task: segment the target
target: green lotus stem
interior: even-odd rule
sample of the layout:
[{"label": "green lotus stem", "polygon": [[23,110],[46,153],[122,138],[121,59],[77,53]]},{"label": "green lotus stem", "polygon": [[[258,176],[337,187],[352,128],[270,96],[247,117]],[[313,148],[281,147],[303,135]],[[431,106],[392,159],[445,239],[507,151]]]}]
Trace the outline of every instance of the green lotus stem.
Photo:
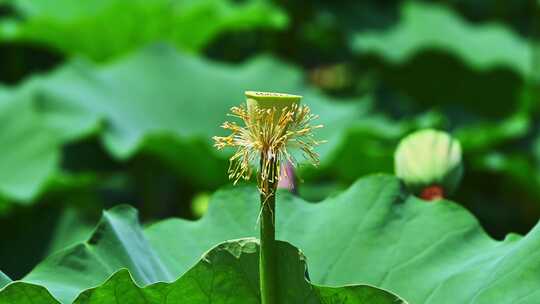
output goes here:
[{"label": "green lotus stem", "polygon": [[[261,202],[260,231],[260,253],[259,260],[260,282],[260,288],[262,304],[279,304],[279,284],[277,274],[278,265],[277,256],[277,249],[275,237],[275,195],[278,185],[280,164],[277,159],[268,156],[268,152],[265,148],[260,154],[259,187],[262,191],[260,197]],[[252,111],[269,110],[276,111],[269,117],[265,114],[257,123],[261,128],[269,130],[271,124],[279,124],[279,119],[281,115],[281,111],[286,108],[291,109],[293,105],[298,105],[301,98],[300,96],[287,94],[262,92],[256,92],[248,91],[246,94],[248,111],[255,115]],[[287,131],[287,125],[283,125],[273,131],[279,133],[283,133]]]},{"label": "green lotus stem", "polygon": [[283,177],[289,177],[287,171],[281,176],[280,166],[294,160],[288,149],[289,143],[294,143],[297,149],[301,151],[305,158],[311,161],[313,165],[318,165],[318,155],[313,148],[324,142],[315,140],[312,131],[324,126],[311,124],[318,116],[311,114],[309,107],[300,105],[301,96],[281,93],[246,91],[246,107],[242,106],[231,108],[232,116],[241,119],[245,125],[241,126],[236,123],[226,122],[221,126],[233,133],[225,137],[215,136],[215,147],[220,150],[227,147],[233,147],[237,149],[236,155],[231,158],[228,177],[236,182],[249,179],[252,171],[251,161],[260,157],[260,167],[258,171],[258,188],[260,192],[261,209],[260,218],[260,291],[262,304],[280,304],[280,289],[278,277],[279,262],[275,237],[276,214],[275,209],[276,204],[275,197],[279,181]]},{"label": "green lotus stem", "polygon": [[[260,288],[262,304],[278,304],[278,284],[277,271],[278,267],[276,242],[275,237],[275,192],[277,188],[277,181],[273,180],[269,184],[271,192],[267,195],[262,192],[260,196],[261,204],[260,229],[260,258],[259,262],[260,276]],[[274,170],[279,170],[275,161],[271,164]],[[263,157],[261,154],[261,164]]]}]

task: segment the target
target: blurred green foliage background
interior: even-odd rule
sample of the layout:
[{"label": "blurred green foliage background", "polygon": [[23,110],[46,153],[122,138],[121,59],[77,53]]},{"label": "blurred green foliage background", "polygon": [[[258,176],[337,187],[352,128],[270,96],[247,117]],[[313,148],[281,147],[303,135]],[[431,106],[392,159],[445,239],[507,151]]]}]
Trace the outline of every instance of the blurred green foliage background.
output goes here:
[{"label": "blurred green foliage background", "polygon": [[493,237],[502,238],[509,232],[527,233],[540,217],[540,49],[540,4],[536,1],[470,0],[406,1],[148,0],[0,0],[0,261],[0,269],[17,280],[46,255],[87,236],[103,209],[126,202],[138,208],[145,223],[172,216],[196,219],[209,193],[226,184],[227,155],[213,151],[211,137],[222,133],[219,127],[230,107],[242,103],[244,90],[271,90],[301,94],[326,127],[318,134],[330,142],[320,148],[321,167],[299,169],[298,195],[316,202],[348,186],[361,175],[393,171],[392,155],[399,138],[419,128],[434,127],[450,131],[463,143],[466,165],[465,179],[453,199],[467,207]]}]

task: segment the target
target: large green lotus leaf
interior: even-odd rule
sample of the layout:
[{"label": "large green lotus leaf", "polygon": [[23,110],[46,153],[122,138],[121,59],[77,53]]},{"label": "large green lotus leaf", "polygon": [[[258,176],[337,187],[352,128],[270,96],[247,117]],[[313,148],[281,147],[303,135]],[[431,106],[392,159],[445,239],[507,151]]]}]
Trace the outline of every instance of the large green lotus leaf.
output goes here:
[{"label": "large green lotus leaf", "polygon": [[296,91],[301,87],[301,75],[297,70],[269,58],[259,58],[240,66],[223,65],[180,54],[168,47],[153,47],[109,66],[100,68],[86,62],[76,61],[43,79],[36,79],[27,85],[28,89],[39,92],[43,115],[60,130],[73,130],[72,121],[88,121],[90,125],[100,125],[105,146],[115,158],[124,160],[139,152],[157,155],[170,162],[172,169],[189,178],[195,183],[212,187],[225,182],[226,155],[216,152],[211,145],[211,136],[223,133],[219,127],[225,119],[230,107],[242,103],[243,91],[249,89]]},{"label": "large green lotus leaf", "polygon": [[532,74],[533,54],[528,41],[502,25],[493,23],[486,24],[470,23],[445,6],[411,1],[403,3],[399,22],[388,29],[356,33],[351,40],[352,47],[365,64],[375,69],[386,86],[410,100],[410,111],[419,112],[436,107],[440,107],[451,120],[453,126],[472,125],[476,122],[489,119],[495,122],[505,118],[519,108],[523,88]]},{"label": "large green lotus leaf", "polygon": [[[205,254],[195,245],[202,236],[182,231],[177,241],[184,244],[178,254],[188,254],[196,257],[194,262],[180,266],[179,262],[168,259],[174,252],[161,252],[147,241],[137,220],[136,211],[129,207],[121,206],[104,213],[102,220],[89,241],[75,246],[51,256],[22,281],[10,283],[0,291],[0,304],[33,303],[48,304],[67,303],[169,303],[260,303],[258,275],[258,243],[256,239],[248,238],[223,242]],[[278,242],[278,278],[281,283],[280,303],[324,303],[379,304],[403,303],[399,298],[386,291],[366,285],[351,285],[341,288],[312,285],[306,279],[306,259],[299,250],[285,242]],[[188,226],[195,223],[183,222]],[[178,272],[177,265],[183,270]],[[174,250],[179,248],[169,247]]]},{"label": "large green lotus leaf", "polygon": [[[378,175],[362,179],[341,194],[314,205],[290,195],[283,194],[278,198],[277,225],[279,239],[286,240],[302,249],[309,258],[311,280],[318,284],[338,285],[362,282],[381,287],[395,292],[411,303],[534,303],[540,300],[540,295],[537,291],[540,281],[537,273],[540,268],[540,231],[538,226],[524,237],[510,235],[503,241],[495,241],[486,234],[473,216],[463,208],[449,201],[429,203],[403,193],[399,181],[391,176]],[[167,253],[161,257],[171,262],[180,272],[185,261],[194,261],[196,257],[192,252],[181,251],[182,243],[178,241],[178,234],[187,230],[189,234],[205,236],[206,240],[189,243],[198,247],[194,252],[200,252],[210,243],[209,239],[252,235],[255,224],[253,219],[258,215],[257,193],[247,188],[220,192],[211,200],[209,213],[199,222],[191,223],[173,219],[149,227],[145,232],[156,251]]]},{"label": "large green lotus leaf", "polygon": [[[305,95],[304,102],[310,106],[314,113],[321,115],[320,122],[326,126],[317,135],[330,141],[318,150],[321,155],[321,169],[311,173],[316,174],[327,173],[353,181],[361,174],[383,168],[390,172],[393,144],[416,124],[394,122],[381,115],[375,115],[369,97],[343,101],[330,98],[305,85],[299,70],[270,57],[258,57],[240,65],[223,64],[178,53],[174,48],[156,45],[114,63],[100,67],[81,60],[74,61],[51,74],[34,78],[17,88],[16,92],[6,93],[4,97],[5,103],[14,103],[19,96],[29,103],[34,104],[48,126],[53,129],[63,143],[71,142],[95,132],[100,135],[106,149],[117,159],[122,161],[132,157],[137,153],[156,156],[170,166],[171,170],[184,177],[194,184],[204,188],[214,188],[226,182],[227,153],[217,152],[212,146],[211,136],[225,134],[219,127],[228,117],[229,108],[244,102],[243,90],[267,90],[289,92]],[[359,158],[366,161],[360,162],[349,162],[345,160]],[[27,179],[38,182],[37,178]]]},{"label": "large green lotus leaf", "polygon": [[6,2],[14,8],[17,17],[0,19],[0,41],[17,41],[42,43],[70,55],[85,55],[96,60],[105,60],[128,52],[155,41],[167,41],[184,50],[197,51],[204,47],[220,33],[257,28],[283,28],[287,23],[287,16],[280,10],[264,0],[251,0],[240,3],[227,0],[100,0],[96,1],[42,0],[14,0]]},{"label": "large green lotus leaf", "polygon": [[419,53],[427,49],[435,49],[453,54],[475,69],[486,70],[501,67],[510,69],[524,77],[531,73],[532,52],[527,41],[523,39],[503,26],[495,24],[481,25],[481,26],[469,24],[449,9],[442,6],[409,1],[404,4],[400,21],[396,26],[388,30],[380,32],[366,32],[357,34],[354,39],[353,46],[360,53],[376,53],[392,63],[400,64],[410,60]]},{"label": "large green lotus leaf", "polygon": [[12,282],[10,278],[1,271],[0,272],[0,288],[1,288],[8,284]]},{"label": "large green lotus leaf", "polygon": [[67,107],[60,112],[43,115],[40,91],[34,89],[31,81],[24,87],[13,89],[0,89],[0,121],[4,122],[0,133],[0,144],[5,148],[0,157],[0,196],[6,200],[2,204],[8,205],[12,202],[28,204],[49,188],[62,189],[72,185],[85,183],[86,177],[68,174],[60,168],[61,151],[63,144],[75,138],[80,139],[97,130],[99,121],[94,118],[85,120],[84,115],[70,115]]},{"label": "large green lotus leaf", "polygon": [[40,192],[50,178],[51,173],[59,164],[60,155],[59,150],[60,141],[58,137],[45,121],[43,116],[39,115],[35,104],[31,102],[28,95],[15,93],[10,96],[10,102],[1,102],[5,99],[0,98],[0,120],[2,124],[0,131],[0,145],[4,147],[0,157],[0,196],[24,202],[28,202]]},{"label": "large green lotus leaf", "polygon": [[[448,201],[429,203],[403,193],[399,180],[392,176],[376,175],[360,180],[343,193],[317,204],[308,203],[287,193],[280,193],[278,199],[277,220],[278,238],[290,242],[302,250],[308,258],[311,281],[317,284],[337,286],[358,283],[380,286],[398,294],[411,303],[537,303],[540,299],[538,291],[540,280],[537,274],[540,269],[540,232],[538,226],[525,236],[510,235],[503,241],[495,241],[484,232],[475,218],[462,207]],[[249,237],[257,234],[258,194],[252,187],[219,191],[211,201],[209,211],[201,220],[194,222],[177,219],[163,221],[147,227],[144,232],[130,230],[136,223],[133,210],[124,207],[105,213],[103,221],[90,241],[53,256],[39,265],[22,281],[44,286],[59,299],[71,300],[78,294],[81,286],[96,286],[115,270],[121,268],[129,269],[136,283],[142,286],[159,279],[169,281],[179,274],[186,273],[191,265],[196,264],[201,254],[214,244],[229,239]]]}]

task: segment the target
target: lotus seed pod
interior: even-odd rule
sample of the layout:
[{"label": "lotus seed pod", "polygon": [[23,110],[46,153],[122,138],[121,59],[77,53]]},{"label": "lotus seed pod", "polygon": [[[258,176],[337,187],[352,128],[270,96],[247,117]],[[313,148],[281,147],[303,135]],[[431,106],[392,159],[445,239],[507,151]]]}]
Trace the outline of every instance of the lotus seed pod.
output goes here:
[{"label": "lotus seed pod", "polygon": [[431,129],[426,129],[411,134],[401,140],[396,151],[394,156],[395,162],[395,172],[398,177],[402,179],[408,188],[416,194],[433,193],[433,190],[440,186],[443,190],[439,197],[444,195],[453,193],[459,184],[463,175],[462,154],[462,150],[459,141],[451,137],[448,133]]},{"label": "lotus seed pod", "polygon": [[263,109],[267,109],[276,108],[276,110],[280,111],[284,108],[289,108],[294,105],[299,105],[302,96],[281,93],[265,92],[246,91],[245,94],[247,102],[248,111],[252,111],[255,108]]}]

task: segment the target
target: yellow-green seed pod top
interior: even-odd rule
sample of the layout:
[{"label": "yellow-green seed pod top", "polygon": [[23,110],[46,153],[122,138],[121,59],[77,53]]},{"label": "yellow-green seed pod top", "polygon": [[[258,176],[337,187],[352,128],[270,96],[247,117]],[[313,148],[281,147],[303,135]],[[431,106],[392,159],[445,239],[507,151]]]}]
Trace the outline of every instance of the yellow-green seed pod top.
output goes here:
[{"label": "yellow-green seed pod top", "polygon": [[461,180],[463,174],[462,155],[462,151],[460,143],[446,132],[430,129],[425,129],[411,134],[401,140],[396,151],[394,156],[395,164],[395,172],[398,177],[402,179],[409,188],[416,193],[419,193],[428,187],[435,186],[439,186],[443,188],[445,193],[449,194],[455,191]]},{"label": "yellow-green seed pod top", "polygon": [[294,105],[299,105],[302,96],[289,94],[269,92],[246,91],[245,94],[247,101],[248,112],[255,108],[262,109],[269,109],[274,108],[279,111],[286,107],[289,108]]}]

